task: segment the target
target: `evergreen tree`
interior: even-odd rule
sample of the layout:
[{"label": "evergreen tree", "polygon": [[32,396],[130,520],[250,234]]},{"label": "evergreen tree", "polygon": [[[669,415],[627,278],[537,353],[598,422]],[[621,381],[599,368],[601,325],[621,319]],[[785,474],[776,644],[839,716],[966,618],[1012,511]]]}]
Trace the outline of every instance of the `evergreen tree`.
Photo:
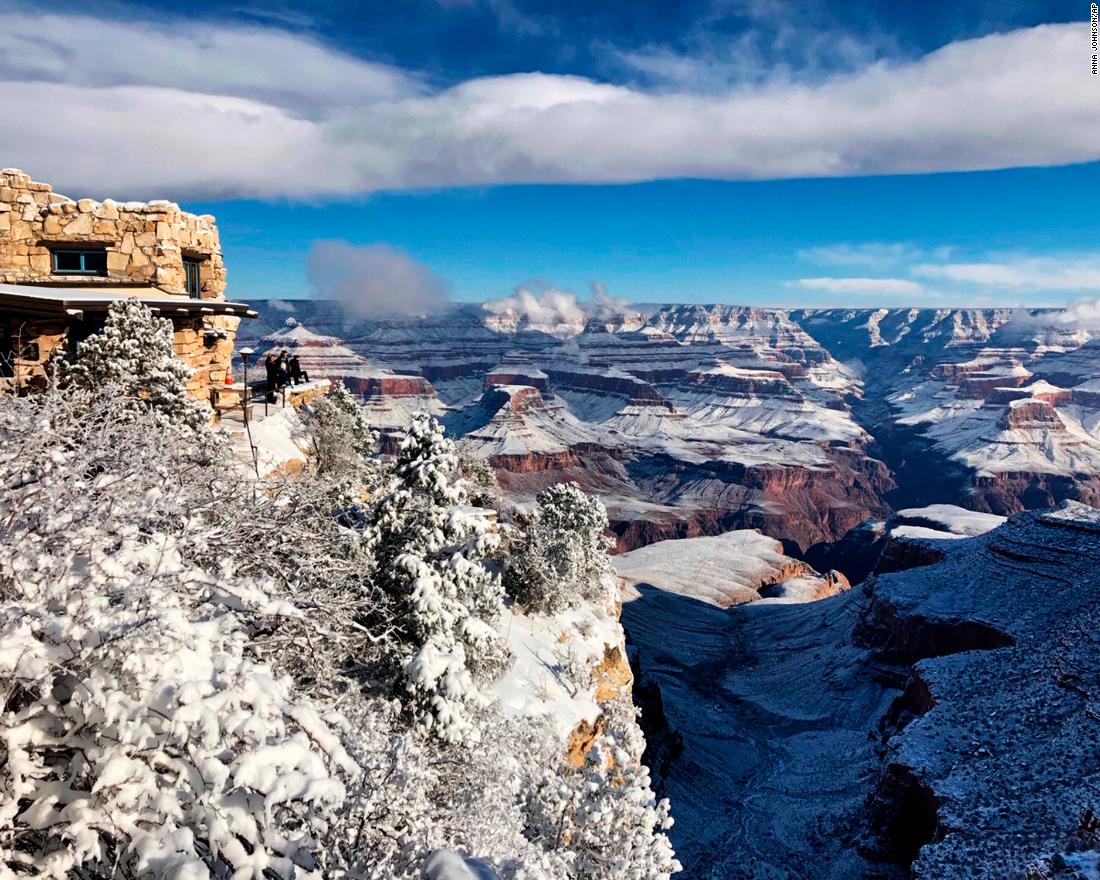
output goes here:
[{"label": "evergreen tree", "polygon": [[498,542],[482,516],[460,509],[467,497],[463,481],[453,479],[456,466],[455,447],[435,420],[423,412],[415,414],[395,462],[393,487],[377,504],[371,538],[377,558],[377,581],[399,607],[395,617],[404,653],[401,659],[401,679],[417,724],[448,742],[464,741],[473,731],[467,705],[483,701],[476,682],[494,678],[507,663],[507,652],[493,626],[504,607],[499,577],[485,566],[485,556]]},{"label": "evergreen tree", "polygon": [[553,486],[536,496],[538,508],[516,545],[505,569],[504,581],[507,592],[528,609],[544,613],[556,613],[582,600],[598,598],[604,590],[604,580],[612,571],[606,555],[611,543],[606,536],[608,519],[605,506],[597,497],[587,495],[573,482]]},{"label": "evergreen tree", "polygon": [[310,438],[317,475],[338,484],[332,491],[340,499],[350,503],[358,496],[377,488],[378,468],[374,455],[377,449],[378,435],[369,425],[363,407],[355,397],[341,382],[330,393],[316,400],[304,413],[304,422]]},{"label": "evergreen tree", "polygon": [[154,316],[148,307],[134,297],[111,303],[103,329],[79,344],[75,363],[61,358],[58,363],[61,381],[89,391],[105,391],[122,396],[127,404],[121,412],[124,418],[150,413],[159,424],[182,426],[198,431],[209,424],[208,410],[187,393],[187,383],[194,372],[174,354],[172,321]]}]

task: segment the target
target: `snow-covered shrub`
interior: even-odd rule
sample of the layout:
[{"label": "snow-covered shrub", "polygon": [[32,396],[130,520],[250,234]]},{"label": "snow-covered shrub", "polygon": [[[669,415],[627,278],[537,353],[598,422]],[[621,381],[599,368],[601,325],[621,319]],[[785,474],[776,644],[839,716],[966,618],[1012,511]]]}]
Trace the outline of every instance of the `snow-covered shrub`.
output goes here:
[{"label": "snow-covered shrub", "polygon": [[515,542],[504,572],[504,588],[517,602],[535,612],[556,613],[581,601],[600,598],[605,589],[605,580],[612,572],[606,553],[612,544],[606,536],[608,517],[602,501],[585,493],[574,482],[552,486],[536,497],[538,506],[520,537]]},{"label": "snow-covered shrub", "polygon": [[397,635],[404,648],[400,656],[403,684],[418,725],[449,742],[463,741],[475,734],[466,704],[482,701],[477,679],[486,680],[500,673],[507,659],[505,647],[492,626],[504,609],[499,577],[485,566],[485,557],[499,541],[482,515],[460,508],[467,498],[463,482],[455,479],[456,457],[454,443],[445,437],[437,421],[424,413],[415,414],[393,466],[393,483],[372,511],[371,542],[376,554],[376,581],[395,602]]},{"label": "snow-covered shrub", "polygon": [[196,474],[208,474],[209,452],[188,430],[166,428],[157,414],[135,412],[125,400],[73,390],[6,402],[0,411],[0,722],[0,864],[19,875],[53,877],[317,876],[315,836],[335,818],[357,769],[317,707],[295,695],[290,681],[250,655],[250,622],[298,612],[268,594],[276,585],[235,574],[231,562],[214,575],[188,558],[193,542],[215,540],[200,510],[189,506]]},{"label": "snow-covered shrub", "polygon": [[[551,722],[506,716],[481,685],[505,666],[505,650],[492,625],[501,609],[501,589],[483,558],[496,539],[486,518],[461,508],[463,485],[454,477],[453,448],[430,418],[415,419],[385,491],[355,507],[332,497],[332,482],[313,471],[260,483],[215,432],[203,435],[132,408],[125,398],[72,386],[0,405],[0,876],[111,878],[357,878],[361,880],[421,880],[432,852],[446,849],[506,880],[662,877],[655,819],[647,838],[645,810],[629,810],[588,775],[567,767],[560,732]],[[634,756],[643,748],[630,711],[607,708],[607,724],[619,747]],[[630,781],[631,803],[646,801],[647,790],[628,761],[607,777],[613,787]],[[553,832],[551,816],[583,830],[562,837]],[[565,790],[541,781],[548,767],[569,783]],[[617,873],[619,866],[655,865],[651,875]],[[440,653],[459,659],[433,678]],[[598,823],[593,816],[602,803],[614,819]]]},{"label": "snow-covered shrub", "polygon": [[119,411],[119,417],[131,419],[144,414],[151,414],[158,425],[173,424],[200,430],[209,424],[209,409],[187,394],[187,385],[193,371],[182,361],[174,356],[172,321],[154,316],[150,309],[135,298],[111,303],[103,329],[78,344],[75,363],[61,356],[57,363],[60,382],[86,390],[121,395],[127,406]]},{"label": "snow-covered shrub", "polygon": [[582,766],[574,769],[559,757],[528,790],[528,837],[569,860],[569,877],[579,880],[666,880],[682,869],[665,833],[673,824],[667,799],[658,800],[652,791],[648,769],[636,759],[642,735],[634,720],[633,706],[623,707],[607,716],[608,730],[587,751]]},{"label": "snow-covered shrub", "polygon": [[353,394],[341,383],[337,383],[330,393],[314,401],[304,412],[304,423],[310,439],[314,467],[319,475],[335,482],[345,484],[350,491],[374,488],[377,469],[373,456],[377,449],[378,435],[369,425],[364,410]]},{"label": "snow-covered shrub", "polygon": [[378,690],[370,676],[393,655],[391,603],[374,581],[374,556],[359,527],[363,508],[351,507],[332,482],[309,473],[269,480],[257,486],[247,479],[217,478],[209,471],[198,485],[211,487],[208,492],[189,491],[191,509],[200,512],[212,538],[208,541],[194,540],[189,546],[190,556],[215,575],[228,563],[238,575],[269,581],[281,599],[292,602],[300,614],[272,617],[255,623],[250,649],[280,671],[292,675],[299,689],[318,699],[334,700],[340,708],[362,688]]},{"label": "snow-covered shrub", "polygon": [[498,481],[494,470],[488,461],[478,455],[472,442],[468,440],[461,440],[456,443],[457,473],[466,484],[469,503],[485,507],[495,507],[497,500]]},{"label": "snow-covered shrub", "polygon": [[325,873],[384,880],[421,880],[431,853],[444,847],[474,856],[493,866],[502,880],[568,880],[569,874],[563,853],[551,851],[527,837],[525,790],[559,752],[561,744],[551,728],[536,720],[504,718],[496,708],[473,711],[472,719],[482,734],[481,747],[472,748],[421,735],[406,725],[400,707],[372,702],[361,717],[347,717],[352,732],[350,754],[363,769],[362,783],[349,790],[341,829],[323,838]]}]

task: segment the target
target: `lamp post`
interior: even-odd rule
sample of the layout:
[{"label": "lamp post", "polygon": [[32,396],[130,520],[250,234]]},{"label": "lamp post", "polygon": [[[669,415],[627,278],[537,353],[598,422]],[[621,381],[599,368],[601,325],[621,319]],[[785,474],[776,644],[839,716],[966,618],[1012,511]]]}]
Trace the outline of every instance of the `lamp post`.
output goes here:
[{"label": "lamp post", "polygon": [[248,379],[247,372],[249,359],[254,352],[253,349],[247,347],[240,349],[239,353],[242,359],[242,364],[244,392],[243,400],[242,404],[245,423],[247,427],[249,413],[248,413],[250,401],[248,387]]},{"label": "lamp post", "polygon": [[[254,469],[258,479],[259,475],[258,462],[258,451],[252,439],[249,421],[249,412],[250,402],[247,372],[249,359],[255,351],[246,347],[239,350],[242,359],[243,369],[244,396],[242,406],[245,429],[253,459]],[[255,485],[253,490],[255,498]]]}]

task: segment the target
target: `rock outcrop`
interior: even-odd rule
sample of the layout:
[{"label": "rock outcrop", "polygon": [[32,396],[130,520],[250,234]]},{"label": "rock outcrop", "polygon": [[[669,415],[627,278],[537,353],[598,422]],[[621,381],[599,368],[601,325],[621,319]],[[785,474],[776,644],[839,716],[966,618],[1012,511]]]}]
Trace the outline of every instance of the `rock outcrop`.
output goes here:
[{"label": "rock outcrop", "polygon": [[[858,877],[1005,880],[1083,876],[1100,869],[1100,849],[1093,820],[1100,797],[1100,686],[1095,672],[1100,636],[1100,511],[1069,502],[1057,510],[1017,514],[988,533],[938,540],[939,559],[919,568],[878,573],[861,587],[812,604],[770,606],[756,602],[724,609],[650,586],[624,606],[624,618],[646,707],[652,762],[663,770],[663,790],[678,807],[673,839],[686,867],[685,877],[799,876],[811,880]],[[913,520],[974,532],[989,523],[965,522],[949,510],[911,512]],[[898,527],[953,534],[924,524]]]},{"label": "rock outcrop", "polygon": [[701,600],[723,608],[767,598],[805,601],[837,594],[849,588],[848,580],[833,571],[823,576],[804,562],[785,555],[781,543],[758,532],[741,530],[714,536],[661,541],[615,556],[613,560],[616,570],[626,583],[628,598],[636,598],[642,590],[658,589]]}]

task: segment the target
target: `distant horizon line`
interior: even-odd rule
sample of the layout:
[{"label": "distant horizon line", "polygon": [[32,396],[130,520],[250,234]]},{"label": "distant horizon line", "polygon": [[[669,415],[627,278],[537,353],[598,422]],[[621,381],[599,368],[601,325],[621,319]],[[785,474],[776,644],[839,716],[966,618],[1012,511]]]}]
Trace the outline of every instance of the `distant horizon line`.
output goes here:
[{"label": "distant horizon line", "polygon": [[[941,311],[945,310],[988,311],[1012,311],[1021,310],[1033,313],[1066,311],[1069,305],[990,305],[967,305],[961,304],[919,305],[845,304],[823,306],[797,305],[755,304],[745,302],[695,301],[679,301],[668,300],[628,302],[623,308],[627,310],[638,310],[657,309],[682,306],[687,307],[695,306],[707,308],[725,307],[768,310],[817,312],[842,310],[847,311],[876,311],[882,309],[893,311]],[[319,303],[340,303],[339,299],[304,296],[300,297],[258,297],[242,296],[241,300],[246,302]],[[438,309],[428,309],[420,313],[394,314],[379,317],[415,317],[450,308],[483,306],[498,301],[500,297],[481,300],[452,300]],[[577,299],[580,306],[590,301]]]}]

